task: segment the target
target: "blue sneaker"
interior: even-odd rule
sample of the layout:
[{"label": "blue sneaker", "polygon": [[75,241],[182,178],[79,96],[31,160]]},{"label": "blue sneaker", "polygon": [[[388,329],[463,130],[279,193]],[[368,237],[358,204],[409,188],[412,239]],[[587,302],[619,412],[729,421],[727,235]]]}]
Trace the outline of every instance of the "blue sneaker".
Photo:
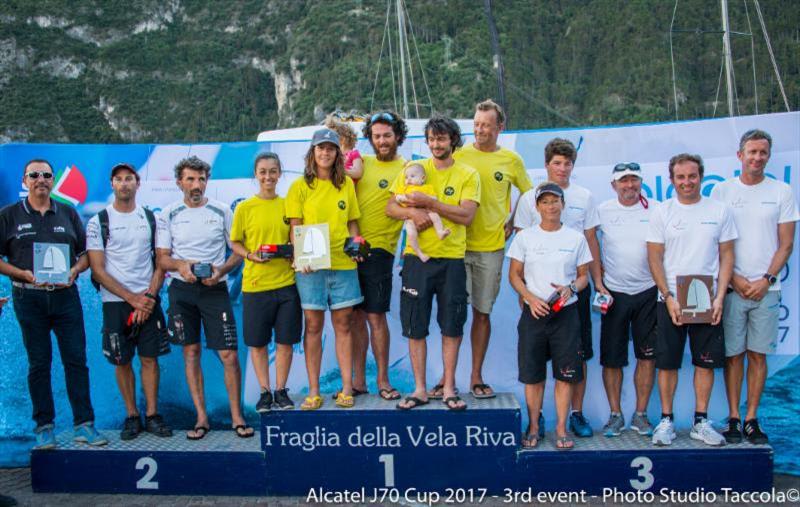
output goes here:
[{"label": "blue sneaker", "polygon": [[569,430],[578,437],[584,438],[593,437],[593,431],[589,423],[580,411],[574,411],[570,414],[569,421]]},{"label": "blue sneaker", "polygon": [[33,448],[35,450],[44,450],[56,448],[56,441],[54,433],[54,424],[46,424],[40,427],[39,427],[34,430],[36,443]]},{"label": "blue sneaker", "polygon": [[86,443],[93,446],[100,446],[108,444],[108,440],[96,431],[93,422],[89,421],[81,424],[74,427],[74,436],[73,440],[76,442]]},{"label": "blue sneaker", "polygon": [[538,420],[538,434],[539,440],[543,440],[545,437],[545,420],[543,414],[540,412]]}]

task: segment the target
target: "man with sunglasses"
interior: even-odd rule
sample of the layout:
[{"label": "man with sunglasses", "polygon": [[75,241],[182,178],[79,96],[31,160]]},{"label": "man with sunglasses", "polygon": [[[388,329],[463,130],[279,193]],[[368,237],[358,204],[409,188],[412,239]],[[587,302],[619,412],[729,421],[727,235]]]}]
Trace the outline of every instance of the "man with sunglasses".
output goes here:
[{"label": "man with sunglasses", "polygon": [[[724,375],[729,405],[729,421],[723,435],[729,443],[740,443],[743,435],[751,444],[766,444],[769,437],[761,430],[757,417],[757,411],[767,375],[766,354],[775,352],[778,333],[781,295],[780,273],[791,255],[796,222],[800,217],[791,187],[785,183],[766,176],[765,170],[771,154],[772,138],[767,132],[755,129],[746,132],[741,138],[737,155],[741,163],[741,174],[714,186],[711,197],[727,204],[731,209],[739,234],[734,243],[735,256],[734,271],[723,314],[726,357]],[[744,373],[744,357],[747,356],[747,405],[743,425],[739,410]]]},{"label": "man with sunglasses", "polygon": [[[73,412],[74,440],[96,446],[107,444],[107,439],[99,434],[94,427],[94,415],[90,397],[88,368],[86,362],[86,340],[81,302],[78,290],[74,282],[79,274],[87,269],[86,240],[80,217],[74,208],[49,198],[54,183],[52,166],[47,160],[35,159],[25,163],[22,182],[28,190],[27,197],[4,208],[0,213],[0,257],[0,272],[11,279],[15,314],[20,326],[29,364],[28,385],[33,407],[36,442],[34,449],[50,449],[56,446],[54,431],[55,410],[51,382],[52,341],[51,331],[55,333],[63,365],[68,398]],[[63,285],[46,284],[34,277],[34,246],[37,242],[67,245],[69,252],[67,262],[70,267],[68,283]]]},{"label": "man with sunglasses", "polygon": [[[109,362],[115,366],[115,376],[127,413],[120,436],[121,440],[133,440],[142,430],[163,438],[171,436],[173,432],[157,412],[157,398],[159,378],[158,357],[170,351],[165,321],[158,295],[164,280],[164,272],[154,266],[155,217],[152,212],[136,204],[136,194],[140,184],[140,176],[130,164],[117,164],[111,170],[111,185],[114,195],[114,202],[90,219],[87,225],[87,250],[93,278],[101,293],[103,318],[102,334],[103,352]],[[144,425],[136,403],[136,383],[131,361],[138,348],[141,367],[141,380],[146,402]]]},{"label": "man with sunglasses", "polygon": [[636,408],[629,427],[641,435],[651,435],[653,428],[647,418],[646,411],[654,383],[655,367],[656,300],[658,292],[648,266],[646,237],[652,212],[658,203],[648,201],[642,194],[642,171],[638,163],[620,163],[613,168],[611,185],[618,197],[602,202],[597,208],[600,221],[598,229],[601,235],[601,270],[603,274],[603,283],[613,298],[612,304],[601,317],[600,348],[600,362],[603,368],[603,380],[611,413],[602,433],[607,437],[619,436],[626,423],[621,408],[621,396],[623,376],[622,368],[628,365],[628,344],[632,335],[636,362],[634,377]]},{"label": "man with sunglasses", "polygon": [[[547,143],[544,150],[547,179],[558,184],[564,192],[565,210],[562,216],[563,224],[585,235],[593,260],[590,264],[590,273],[596,292],[608,294],[602,283],[599,260],[599,247],[596,232],[599,220],[592,193],[587,189],[569,180],[577,157],[577,150],[571,141],[564,139],[556,138]],[[583,402],[586,389],[587,363],[593,356],[591,321],[591,287],[588,286],[579,292],[577,306],[581,332],[581,355],[583,363],[583,379],[574,386],[572,397],[572,411],[569,418],[569,429],[578,437],[591,437],[593,432],[590,424],[582,412]],[[536,208],[535,191],[528,191],[520,197],[514,220],[514,226],[517,231],[540,223],[541,219]],[[540,416],[539,425],[540,436],[544,437],[544,419]]]},{"label": "man with sunglasses", "polygon": [[371,245],[370,255],[357,266],[359,282],[364,301],[355,307],[352,323],[353,343],[354,352],[353,357],[353,392],[355,396],[367,392],[366,375],[366,363],[367,351],[371,342],[377,368],[377,384],[379,396],[386,400],[397,400],[402,395],[391,385],[388,374],[389,346],[390,337],[386,314],[390,308],[394,259],[394,255],[403,223],[386,216],[385,209],[391,195],[389,187],[402,171],[406,161],[397,151],[404,141],[407,134],[407,126],[401,117],[391,112],[380,112],[372,115],[363,127],[363,134],[369,141],[374,151],[374,155],[363,155],[363,174],[356,187],[356,193],[361,213],[358,223],[361,234]]}]

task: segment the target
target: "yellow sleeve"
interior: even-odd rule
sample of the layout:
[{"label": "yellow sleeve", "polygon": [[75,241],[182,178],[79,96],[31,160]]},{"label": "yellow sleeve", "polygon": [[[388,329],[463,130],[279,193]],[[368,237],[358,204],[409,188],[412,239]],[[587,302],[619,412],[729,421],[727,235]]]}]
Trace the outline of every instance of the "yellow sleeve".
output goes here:
[{"label": "yellow sleeve", "polygon": [[347,201],[352,204],[348,208],[348,221],[356,220],[360,218],[361,214],[360,209],[355,190],[355,185],[352,180],[348,177],[346,177],[346,183]]},{"label": "yellow sleeve", "polygon": [[520,195],[533,188],[529,177],[525,169],[523,161],[520,156],[516,155],[512,164],[513,183],[519,189]]},{"label": "yellow sleeve", "polygon": [[402,171],[400,171],[392,184],[389,189],[390,193],[397,195],[398,194],[405,194],[405,176]]},{"label": "yellow sleeve", "polygon": [[233,218],[230,234],[230,241],[242,242],[244,241],[245,231],[246,213],[243,209],[242,202],[240,205],[236,207]]},{"label": "yellow sleeve", "polygon": [[302,175],[293,182],[290,188],[285,201],[286,217],[289,218],[303,218],[303,205],[305,198],[305,192],[302,190],[307,187],[307,185]]},{"label": "yellow sleeve", "polygon": [[480,195],[481,191],[479,173],[473,169],[465,182],[463,192],[461,196],[461,201],[470,200],[480,204]]}]

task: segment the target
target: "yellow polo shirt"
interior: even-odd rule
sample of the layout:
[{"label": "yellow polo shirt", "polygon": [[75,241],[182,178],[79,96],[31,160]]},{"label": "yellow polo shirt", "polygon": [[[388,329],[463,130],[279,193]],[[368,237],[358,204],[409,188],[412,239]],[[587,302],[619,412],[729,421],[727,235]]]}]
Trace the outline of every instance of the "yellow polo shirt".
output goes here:
[{"label": "yellow polo shirt", "polygon": [[356,193],[361,213],[361,217],[358,222],[361,235],[370,243],[372,248],[381,248],[394,255],[402,226],[402,221],[397,221],[385,215],[385,208],[391,195],[389,187],[403,170],[406,160],[401,157],[388,162],[379,161],[374,155],[362,156],[364,168],[363,175],[356,186]]}]

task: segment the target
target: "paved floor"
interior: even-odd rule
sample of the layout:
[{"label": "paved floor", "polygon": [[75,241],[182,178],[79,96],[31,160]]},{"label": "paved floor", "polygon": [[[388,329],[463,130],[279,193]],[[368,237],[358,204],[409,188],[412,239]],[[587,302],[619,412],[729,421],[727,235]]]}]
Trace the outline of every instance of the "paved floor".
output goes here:
[{"label": "paved floor", "polygon": [[[151,506],[242,506],[258,505],[285,506],[306,505],[306,499],[302,497],[224,497],[200,496],[129,495],[71,494],[36,494],[31,491],[30,468],[16,468],[12,469],[0,469],[0,494],[9,495],[14,498],[20,506],[53,506],[57,507],[76,506],[140,507]],[[785,475],[774,475],[774,485],[776,490],[785,492],[793,488],[797,490],[800,486],[800,477]],[[487,499],[482,505],[490,506],[509,505],[500,499]],[[600,498],[589,499],[588,505],[604,505]],[[731,505],[723,502],[717,502],[712,505],[724,506]],[[402,502],[401,505],[417,505]],[[786,505],[794,504],[790,502]]]}]

